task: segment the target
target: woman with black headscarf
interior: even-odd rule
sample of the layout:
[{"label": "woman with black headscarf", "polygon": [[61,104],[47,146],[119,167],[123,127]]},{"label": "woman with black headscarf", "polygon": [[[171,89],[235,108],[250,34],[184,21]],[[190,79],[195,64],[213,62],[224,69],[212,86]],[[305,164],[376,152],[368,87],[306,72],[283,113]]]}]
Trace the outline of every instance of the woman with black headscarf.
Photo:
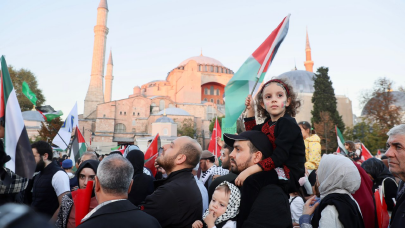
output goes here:
[{"label": "woman with black headscarf", "polygon": [[136,149],[129,152],[126,157],[130,162],[133,166],[134,170],[133,181],[131,191],[128,195],[128,200],[135,205],[139,205],[147,196],[153,193],[154,189],[153,181],[154,181],[153,177],[147,175],[143,172],[144,168],[144,153],[141,151]]},{"label": "woman with black headscarf", "polygon": [[[76,218],[75,213],[76,210],[74,202],[75,197],[77,196],[76,191],[68,193],[63,196],[60,209],[56,223],[56,227],[61,228],[72,228],[76,227],[75,218]],[[86,160],[81,164],[77,170],[75,175],[78,179],[80,189],[85,189],[87,185],[88,181],[94,181],[99,163],[99,161],[95,160]],[[98,204],[94,191],[93,190],[90,202],[89,212],[90,211],[95,208]]]},{"label": "woman with black headscarf", "polygon": [[373,192],[381,185],[383,185],[383,193],[387,207],[388,211],[392,211],[394,206],[393,197],[395,200],[398,186],[393,175],[389,171],[387,167],[385,166],[383,162],[375,158],[370,158],[362,163],[361,166],[368,174],[373,182]]}]

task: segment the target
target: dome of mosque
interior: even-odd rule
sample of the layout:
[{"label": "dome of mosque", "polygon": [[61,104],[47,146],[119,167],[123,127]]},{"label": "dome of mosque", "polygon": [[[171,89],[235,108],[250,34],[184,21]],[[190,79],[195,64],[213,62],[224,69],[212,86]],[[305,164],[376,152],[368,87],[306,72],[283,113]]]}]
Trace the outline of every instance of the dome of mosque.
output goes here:
[{"label": "dome of mosque", "polygon": [[[390,93],[392,94],[395,101],[393,105],[394,105],[401,108],[401,111],[404,111],[405,109],[405,92],[395,91],[390,91],[392,92],[387,92],[385,93]],[[370,102],[374,101],[380,98],[373,97],[367,102],[363,108],[361,115],[363,116],[368,115],[368,112],[366,108],[369,104]]]},{"label": "dome of mosque", "polygon": [[197,62],[197,64],[202,65],[211,65],[224,67],[224,65],[219,61],[213,58],[212,58],[205,56],[199,55],[201,56],[195,56],[187,59],[182,62],[177,67],[184,66],[191,60],[193,60]]},{"label": "dome of mosque", "polygon": [[314,73],[308,71],[300,70],[291,70],[293,71],[286,72],[275,78],[280,79],[285,79],[293,88],[294,92],[299,93],[313,93],[314,91],[314,83],[313,79]]},{"label": "dome of mosque", "polygon": [[170,118],[166,116],[164,116],[159,118],[154,122],[159,123],[174,123],[173,119]]},{"label": "dome of mosque", "polygon": [[178,108],[165,108],[167,109],[161,111],[156,115],[181,115],[190,116],[190,114],[186,111],[182,109]]},{"label": "dome of mosque", "polygon": [[37,111],[24,111],[23,113],[22,111],[22,116],[24,120],[31,121],[36,121],[40,122],[45,121],[43,115],[42,115]]}]

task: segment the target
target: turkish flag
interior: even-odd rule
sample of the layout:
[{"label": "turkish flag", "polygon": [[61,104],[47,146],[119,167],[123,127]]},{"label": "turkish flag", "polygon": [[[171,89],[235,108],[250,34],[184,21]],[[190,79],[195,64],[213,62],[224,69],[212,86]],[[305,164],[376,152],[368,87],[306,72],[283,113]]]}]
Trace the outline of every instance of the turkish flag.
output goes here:
[{"label": "turkish flag", "polygon": [[161,146],[159,133],[157,134],[147,149],[144,156],[145,157],[145,161],[144,166],[152,171],[152,175],[155,176],[157,172],[157,171],[154,164],[156,159],[158,155],[158,151]]},{"label": "turkish flag", "polygon": [[376,211],[378,220],[378,224],[380,228],[387,228],[389,224],[389,215],[387,210],[387,206],[384,198],[381,194],[379,190],[376,190],[374,194],[374,196],[376,204]]},{"label": "turkish flag", "polygon": [[73,192],[72,193],[72,198],[74,199],[75,211],[75,224],[76,226],[80,225],[82,219],[89,213],[91,197],[93,189],[93,181],[88,181],[87,185],[85,189],[79,189]]},{"label": "turkish flag", "polygon": [[218,144],[217,141],[217,137],[221,137],[222,135],[221,128],[219,124],[218,119],[216,118],[212,134],[211,139],[210,141],[208,150],[213,153],[216,157],[219,157],[221,154],[221,148]]},{"label": "turkish flag", "polygon": [[361,145],[362,155],[362,160],[365,161],[368,159],[373,157],[373,156],[370,152],[364,145],[364,144]]}]

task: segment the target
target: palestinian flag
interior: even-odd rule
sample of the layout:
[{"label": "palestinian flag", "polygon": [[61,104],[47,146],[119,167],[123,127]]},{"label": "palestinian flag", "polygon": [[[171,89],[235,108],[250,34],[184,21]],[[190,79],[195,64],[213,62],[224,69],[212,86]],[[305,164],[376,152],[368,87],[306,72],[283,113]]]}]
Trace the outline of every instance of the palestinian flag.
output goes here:
[{"label": "palestinian flag", "polygon": [[37,111],[43,115],[44,119],[49,122],[58,117],[62,116],[63,114],[64,113],[60,110],[56,111],[49,105],[45,105],[47,106],[43,106],[35,107]]},{"label": "palestinian flag", "polygon": [[271,64],[281,44],[288,32],[290,15],[288,15],[257,49],[253,53],[243,64],[226,85],[225,90],[226,99],[225,108],[225,116],[226,116],[224,128],[229,128],[233,126],[245,108],[245,99],[253,89],[256,83],[262,83],[268,68]]},{"label": "palestinian flag", "polygon": [[0,112],[0,120],[4,121],[5,133],[4,140],[5,150],[6,154],[10,156],[11,160],[4,165],[21,177],[32,179],[36,167],[36,163],[33,154],[28,136],[21,113],[20,106],[17,99],[15,90],[13,86],[4,56],[1,56],[1,71],[0,75],[1,79]]},{"label": "palestinian flag", "polygon": [[76,162],[87,150],[86,143],[85,145],[85,140],[78,127],[76,127],[75,134],[72,142],[72,146],[70,152],[70,158],[71,160]]},{"label": "palestinian flag", "polygon": [[152,175],[155,176],[157,172],[156,168],[154,164],[156,159],[158,156],[158,151],[161,146],[160,143],[160,138],[159,134],[157,134],[147,149],[145,153],[145,161],[144,166],[152,171]]},{"label": "palestinian flag", "polygon": [[343,136],[341,132],[337,127],[336,125],[335,128],[335,129],[337,137],[338,148],[337,152],[339,152],[347,156],[348,154],[347,150],[345,148],[344,144],[345,142]]},{"label": "palestinian flag", "polygon": [[361,146],[361,154],[362,152],[361,156],[362,154],[361,158],[364,162],[365,161],[368,159],[373,157],[373,156],[370,152],[364,145],[363,143]]}]

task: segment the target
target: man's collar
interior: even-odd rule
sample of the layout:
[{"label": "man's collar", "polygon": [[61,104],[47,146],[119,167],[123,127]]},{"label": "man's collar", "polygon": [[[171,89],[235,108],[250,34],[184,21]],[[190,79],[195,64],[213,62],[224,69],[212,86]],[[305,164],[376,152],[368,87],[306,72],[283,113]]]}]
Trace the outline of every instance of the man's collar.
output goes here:
[{"label": "man's collar", "polygon": [[102,207],[111,203],[119,201],[125,200],[127,199],[114,199],[116,200],[112,200],[106,201],[100,204],[87,214],[81,221],[81,223],[82,223],[87,220],[98,210]]}]

